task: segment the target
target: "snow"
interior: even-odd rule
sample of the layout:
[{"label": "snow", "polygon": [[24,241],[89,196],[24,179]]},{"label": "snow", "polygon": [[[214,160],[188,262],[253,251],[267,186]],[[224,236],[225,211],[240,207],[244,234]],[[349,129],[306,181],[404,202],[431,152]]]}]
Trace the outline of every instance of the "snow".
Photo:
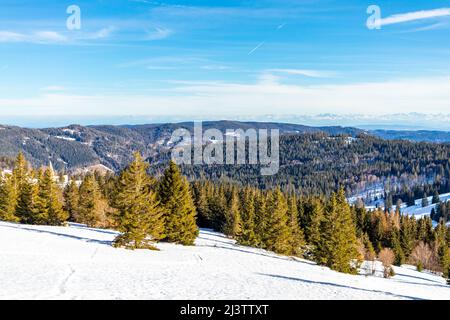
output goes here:
[{"label": "snow", "polygon": [[214,299],[450,299],[450,288],[441,277],[427,273],[419,273],[409,266],[395,268],[397,275],[392,279],[370,276],[341,274],[316,265],[309,261],[280,256],[263,250],[239,246],[222,235],[208,230],[202,230],[195,246],[187,247],[164,243],[157,244],[161,251],[115,249],[110,245],[117,233],[110,230],[91,229],[80,225],[72,224],[68,227],[33,226],[0,222],[0,299]]},{"label": "snow", "polygon": [[[402,206],[401,211],[403,213],[416,218],[419,219],[423,217],[430,216],[432,209],[436,208],[437,204],[431,204],[432,200],[432,197],[428,197],[428,201],[431,205],[424,207],[422,207],[422,199],[415,200],[415,206],[411,206],[407,207],[406,206]],[[445,202],[450,201],[450,193],[445,193],[447,194],[443,194],[439,195],[440,201]],[[447,224],[450,225],[450,223]]]},{"label": "snow", "polygon": [[63,136],[53,136],[56,138],[61,140],[72,141],[76,141],[76,139],[71,137]]}]

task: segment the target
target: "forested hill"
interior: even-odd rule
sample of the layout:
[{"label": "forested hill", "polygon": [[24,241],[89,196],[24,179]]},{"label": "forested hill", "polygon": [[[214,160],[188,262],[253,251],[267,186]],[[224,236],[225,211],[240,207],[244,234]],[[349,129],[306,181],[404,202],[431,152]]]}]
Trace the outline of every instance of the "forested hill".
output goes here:
[{"label": "forested hill", "polygon": [[[265,123],[247,123],[223,121],[221,122],[203,122],[203,129],[217,128],[223,131],[227,129],[278,128],[282,134],[280,145],[280,155],[281,165],[279,173],[273,176],[261,177],[259,168],[254,166],[191,166],[183,168],[184,173],[192,179],[227,180],[268,188],[275,186],[290,187],[300,187],[307,193],[327,193],[341,185],[347,187],[349,193],[362,192],[372,187],[388,185],[396,189],[435,182],[446,185],[450,176],[449,162],[450,156],[450,143],[438,143],[412,142],[404,140],[387,140],[376,137],[369,132],[354,128],[332,127],[311,127],[289,124]],[[156,124],[133,126],[84,126],[74,125],[62,128],[30,129],[0,125],[0,157],[5,157],[3,163],[21,151],[34,166],[46,165],[50,160],[55,168],[69,171],[98,164],[102,164],[116,171],[124,167],[132,158],[133,151],[140,151],[152,164],[152,168],[157,171],[164,166],[169,157],[170,147],[169,141],[173,131],[178,128],[185,128],[193,132],[193,123],[182,123],[178,124]]]},{"label": "forested hill", "polygon": [[[191,122],[172,124],[155,124],[128,126],[87,126],[73,125],[62,128],[30,129],[11,126],[0,126],[0,156],[13,157],[20,151],[24,152],[26,157],[34,165],[43,165],[51,161],[56,168],[74,169],[100,163],[114,170],[118,170],[131,160],[133,151],[138,150],[148,157],[157,155],[161,150],[166,150],[167,144],[173,131],[180,128],[185,128],[192,132],[195,125]],[[215,128],[224,132],[228,129],[241,129],[246,130],[250,128],[261,129],[279,129],[282,134],[294,133],[292,134],[323,132],[333,135],[342,134],[355,136],[363,132],[361,129],[337,127],[312,127],[290,124],[222,121],[202,123],[204,130]]]}]

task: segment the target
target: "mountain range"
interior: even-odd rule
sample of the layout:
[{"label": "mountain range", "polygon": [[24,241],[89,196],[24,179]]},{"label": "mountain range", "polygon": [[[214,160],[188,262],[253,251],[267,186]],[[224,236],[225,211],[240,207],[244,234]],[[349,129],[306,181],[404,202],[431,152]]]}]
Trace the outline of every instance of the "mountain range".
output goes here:
[{"label": "mountain range", "polygon": [[[184,128],[193,133],[194,122],[175,123],[136,125],[99,125],[91,126],[71,125],[67,127],[35,129],[12,126],[0,126],[0,156],[13,157],[21,150],[33,165],[46,165],[51,161],[55,168],[70,170],[100,164],[117,171],[130,161],[133,151],[140,150],[147,158],[155,158],[161,153],[167,152],[170,147],[168,143],[174,130]],[[366,130],[349,127],[332,126],[316,127],[294,124],[270,122],[209,121],[211,122],[201,122],[204,130],[214,128],[223,131],[241,129],[246,130],[250,128],[259,129],[279,129],[281,135],[297,135],[322,132],[328,135],[345,135],[355,137],[359,135],[371,135],[387,139],[401,139],[413,141],[450,142],[450,132],[438,131],[404,131],[382,130]]]}]

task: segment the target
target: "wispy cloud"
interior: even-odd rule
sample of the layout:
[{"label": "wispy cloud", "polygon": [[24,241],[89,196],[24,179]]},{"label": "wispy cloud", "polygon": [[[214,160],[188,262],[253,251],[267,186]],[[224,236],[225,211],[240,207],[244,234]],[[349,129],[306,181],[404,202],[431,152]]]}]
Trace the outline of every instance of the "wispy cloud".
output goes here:
[{"label": "wispy cloud", "polygon": [[0,30],[0,43],[24,43],[47,44],[68,44],[83,41],[103,39],[110,37],[115,28],[111,26],[110,27],[104,28],[94,32],[86,32],[82,33],[68,32],[63,33],[61,32],[46,30],[41,30],[29,33],[4,30]]},{"label": "wispy cloud", "polygon": [[446,17],[450,16],[450,8],[438,8],[440,9],[425,10],[394,15],[384,18],[380,21],[381,26],[388,25],[396,24],[415,21],[442,17]]},{"label": "wispy cloud", "polygon": [[9,31],[0,31],[0,42],[7,43],[27,42],[34,43],[62,43],[68,41],[67,37],[57,32],[51,31],[39,31],[29,34],[15,32]]},{"label": "wispy cloud", "polygon": [[[243,110],[247,113],[256,116],[276,112],[279,116],[284,115],[329,113],[336,114],[387,114],[416,112],[439,113],[448,113],[448,101],[450,101],[450,76],[442,77],[395,80],[383,82],[372,82],[326,85],[289,85],[281,83],[276,76],[265,74],[257,82],[250,84],[227,82],[181,82],[173,83],[170,93],[144,94],[123,94],[73,95],[57,92],[44,92],[33,98],[0,98],[0,107],[4,114],[17,115],[27,115],[31,113],[38,115],[67,115],[69,109],[73,114],[84,115],[123,115],[125,109],[127,114],[142,115],[160,115],[164,116],[181,115],[195,115],[199,117],[221,113],[230,117],[242,114]],[[159,106],[154,109],[148,106]]]},{"label": "wispy cloud", "polygon": [[303,76],[307,77],[316,78],[328,78],[336,76],[336,72],[324,71],[317,70],[303,69],[269,69],[268,72],[278,73],[282,73],[286,74]]},{"label": "wispy cloud", "polygon": [[155,29],[151,31],[147,31],[147,36],[144,38],[147,40],[161,40],[166,38],[173,34],[173,31],[169,29],[165,28],[156,27]]}]

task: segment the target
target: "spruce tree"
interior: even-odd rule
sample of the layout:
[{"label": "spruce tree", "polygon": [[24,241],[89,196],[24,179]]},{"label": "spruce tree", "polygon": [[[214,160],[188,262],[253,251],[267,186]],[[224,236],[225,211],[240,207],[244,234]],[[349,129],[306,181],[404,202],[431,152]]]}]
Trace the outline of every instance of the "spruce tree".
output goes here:
[{"label": "spruce tree", "polygon": [[254,201],[254,218],[251,225],[254,231],[252,233],[255,237],[255,246],[262,246],[262,241],[267,227],[266,224],[268,220],[267,217],[268,212],[267,211],[267,199],[266,194],[260,191],[256,191]]},{"label": "spruce tree", "polygon": [[324,222],[324,207],[320,199],[309,199],[305,204],[304,217],[302,225],[305,226],[305,238],[313,253],[317,250],[320,245],[321,234],[322,230],[322,225]]},{"label": "spruce tree", "polygon": [[449,248],[446,237],[446,233],[447,229],[443,221],[441,221],[436,228],[435,232],[436,234],[436,238],[435,245],[439,262],[445,278],[449,276],[448,272],[450,267],[450,257]]},{"label": "spruce tree", "polygon": [[[76,219],[76,222],[85,224],[90,227],[97,227],[105,214],[105,203],[97,181],[94,175],[90,174],[87,174],[80,186],[78,193],[78,200],[69,198],[71,207],[69,208]],[[71,192],[70,196],[75,198],[77,191],[75,186],[69,187]]]},{"label": "spruce tree", "polygon": [[268,209],[266,233],[263,238],[264,247],[268,250],[281,254],[291,255],[293,251],[292,245],[293,233],[289,226],[288,207],[286,199],[280,190],[278,189],[270,193],[268,200],[267,211]]},{"label": "spruce tree", "polygon": [[290,245],[292,249],[291,254],[297,256],[302,256],[305,243],[304,238],[304,234],[300,226],[298,215],[297,199],[294,193],[288,199],[288,224],[291,230],[292,235],[290,241]]},{"label": "spruce tree", "polygon": [[19,153],[14,164],[13,175],[17,189],[20,190],[23,184],[27,183],[29,179],[29,166],[23,154],[24,153]]},{"label": "spruce tree", "polygon": [[440,202],[440,197],[438,192],[436,191],[435,191],[432,198],[432,204],[436,204]]},{"label": "spruce tree", "polygon": [[234,238],[238,237],[241,233],[242,228],[241,227],[240,208],[239,203],[239,199],[236,191],[233,190],[230,197],[229,204],[227,210],[225,219],[225,223],[223,227],[223,233],[228,236]]},{"label": "spruce tree", "polygon": [[199,230],[196,224],[196,211],[188,182],[186,178],[182,176],[180,171],[175,162],[171,161],[168,168],[165,171],[159,183],[158,190],[158,196],[164,211],[166,240],[170,242],[186,245],[193,245],[195,240],[198,236]]},{"label": "spruce tree", "polygon": [[405,254],[400,240],[400,233],[398,229],[394,229],[392,233],[391,234],[391,247],[394,253],[395,257],[394,263],[395,265],[400,266],[404,264],[406,260]]},{"label": "spruce tree", "polygon": [[117,209],[116,220],[118,228],[122,233],[114,240],[114,246],[135,249],[143,248],[152,249],[156,249],[151,243],[164,237],[164,226],[163,213],[159,205],[156,193],[154,190],[153,181],[147,173],[148,164],[143,161],[142,157],[139,153],[135,153],[133,162],[121,173],[116,183],[115,189],[113,206]]},{"label": "spruce tree", "polygon": [[197,214],[198,226],[206,228],[212,228],[211,215],[209,208],[208,199],[206,193],[206,186],[201,185],[197,183],[193,188],[194,200],[195,206],[197,210]]},{"label": "spruce tree", "polygon": [[19,218],[21,223],[28,224],[45,224],[47,219],[42,219],[39,213],[39,209],[38,205],[39,201],[39,189],[37,184],[30,181],[22,184],[21,190],[19,196],[17,203],[16,212],[17,217]]},{"label": "spruce tree", "polygon": [[77,184],[75,180],[71,179],[70,183],[67,185],[64,191],[64,208],[69,215],[69,217],[70,221],[74,221],[74,223],[77,219],[77,217],[79,202],[79,189]]},{"label": "spruce tree", "polygon": [[409,257],[411,253],[415,246],[415,237],[417,232],[415,229],[415,222],[416,220],[407,216],[402,216],[401,218],[400,229],[400,241],[405,257]]},{"label": "spruce tree", "polygon": [[41,176],[38,182],[39,188],[39,197],[37,207],[37,214],[43,218],[48,225],[61,225],[67,220],[68,216],[67,212],[63,211],[62,195],[61,191],[59,187],[54,180],[54,173],[51,168],[47,168]]},{"label": "spruce tree", "polygon": [[255,194],[252,189],[247,187],[242,192],[241,197],[242,207],[241,205],[242,211],[241,217],[242,223],[242,228],[241,233],[238,237],[238,243],[245,246],[257,246],[258,242],[255,232]]},{"label": "spruce tree", "polygon": [[17,196],[17,190],[15,186],[15,182],[12,175],[7,175],[0,179],[0,220],[12,222],[18,222],[20,219],[16,216]]},{"label": "spruce tree", "polygon": [[356,273],[356,267],[352,265],[352,261],[358,258],[356,231],[352,218],[349,205],[346,200],[345,194],[342,188],[337,194],[333,194],[327,206],[326,213],[322,225],[322,234],[317,249],[315,258],[318,263],[325,265],[338,272],[351,273]]}]

